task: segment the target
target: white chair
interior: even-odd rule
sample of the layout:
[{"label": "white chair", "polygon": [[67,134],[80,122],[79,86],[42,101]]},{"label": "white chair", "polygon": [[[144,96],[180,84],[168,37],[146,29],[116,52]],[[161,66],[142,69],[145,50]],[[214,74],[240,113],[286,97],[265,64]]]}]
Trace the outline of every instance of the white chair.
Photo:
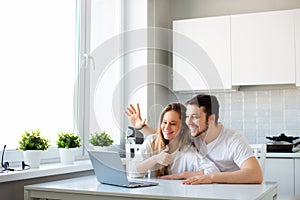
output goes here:
[{"label": "white chair", "polygon": [[250,145],[253,150],[253,152],[255,156],[258,160],[262,171],[264,176],[265,167],[266,155],[266,144],[250,144]]}]

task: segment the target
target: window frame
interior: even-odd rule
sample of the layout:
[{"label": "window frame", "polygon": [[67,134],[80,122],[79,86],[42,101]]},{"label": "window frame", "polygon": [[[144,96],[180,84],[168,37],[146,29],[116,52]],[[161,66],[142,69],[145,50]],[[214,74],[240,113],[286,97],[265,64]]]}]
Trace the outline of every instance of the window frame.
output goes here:
[{"label": "window frame", "polygon": [[[91,25],[92,15],[91,16],[92,8],[92,1],[88,0],[82,0],[81,19],[81,46],[80,55],[81,53],[80,59],[83,67],[82,71],[82,75],[84,78],[84,83],[82,86],[84,89],[83,108],[84,112],[82,122],[81,131],[79,132],[83,133],[83,143],[85,147],[83,150],[83,155],[88,155],[86,150],[90,148],[89,141],[91,130],[90,123],[90,115],[91,109],[94,105],[90,105],[91,99],[90,99],[92,94],[90,93],[91,83],[91,74],[94,67],[93,58],[91,55],[94,52],[91,52],[91,29],[92,29]],[[113,144],[113,149],[116,149],[121,152],[125,151],[125,146],[126,140],[121,136],[125,133],[121,132],[124,128],[124,116],[121,116],[120,121],[120,126],[122,130],[119,131],[119,134],[121,134],[120,144]],[[123,15],[124,11],[124,6],[125,2],[119,0],[120,22],[120,32],[123,33],[124,29],[123,21],[124,19]],[[124,72],[123,67],[124,63],[124,59],[120,57],[121,77]],[[122,55],[124,51],[124,43],[123,38],[120,41],[120,49]],[[124,95],[121,91],[120,102],[122,109],[124,105],[122,100]],[[124,83],[123,85],[122,92],[124,87]]]}]

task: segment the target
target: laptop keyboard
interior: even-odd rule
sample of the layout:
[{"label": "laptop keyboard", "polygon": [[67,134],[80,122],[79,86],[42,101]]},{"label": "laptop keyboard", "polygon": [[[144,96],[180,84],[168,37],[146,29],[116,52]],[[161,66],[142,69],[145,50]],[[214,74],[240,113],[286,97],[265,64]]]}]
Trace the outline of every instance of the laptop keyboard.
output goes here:
[{"label": "laptop keyboard", "polygon": [[158,183],[143,181],[137,181],[139,182],[130,181],[129,183],[130,187],[136,187],[145,186],[149,186],[158,185]]}]

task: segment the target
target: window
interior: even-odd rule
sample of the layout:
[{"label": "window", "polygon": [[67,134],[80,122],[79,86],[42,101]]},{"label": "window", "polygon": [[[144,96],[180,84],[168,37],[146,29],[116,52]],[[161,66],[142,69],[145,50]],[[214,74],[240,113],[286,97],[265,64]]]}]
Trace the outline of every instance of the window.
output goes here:
[{"label": "window", "polygon": [[[84,40],[86,48],[84,52],[89,64],[86,68],[88,90],[86,90],[86,112],[84,128],[85,138],[90,138],[91,133],[98,131],[106,131],[113,137],[115,147],[120,147],[120,151],[124,150],[125,138],[125,133],[129,124],[128,120],[124,113],[126,107],[130,103],[139,102],[142,108],[142,112],[147,112],[147,95],[148,89],[147,59],[148,49],[146,44],[148,35],[146,30],[148,21],[147,17],[148,1],[142,0],[127,1],[117,0],[92,0],[86,2],[87,12],[83,21],[88,22],[81,28],[85,29],[84,33],[86,33]],[[86,139],[84,144],[88,146],[88,140]],[[135,41],[139,41],[137,48]],[[146,117],[146,113],[143,113],[142,117]]]},{"label": "window", "polygon": [[121,103],[122,88],[123,86],[121,78],[122,70],[122,58],[121,54],[122,42],[121,36],[122,30],[121,16],[122,6],[120,0],[91,0],[89,6],[87,16],[87,24],[91,27],[85,26],[87,34],[85,40],[87,46],[91,47],[84,52],[89,56],[87,71],[89,83],[89,88],[88,92],[86,91],[88,106],[88,120],[85,125],[86,129],[85,134],[86,139],[84,144],[88,146],[88,139],[91,133],[102,131],[107,131],[112,137],[114,141],[114,145],[119,145],[122,139],[122,133],[121,132],[124,106]]},{"label": "window", "polygon": [[[8,149],[14,150],[17,146],[20,135],[26,131],[40,129],[42,134],[51,140],[52,147],[56,145],[57,134],[62,131],[71,131],[83,133],[82,138],[86,147],[91,132],[106,130],[113,137],[115,146],[124,143],[124,137],[123,126],[125,105],[121,103],[124,92],[122,78],[123,68],[122,47],[123,43],[122,34],[123,29],[122,18],[122,0],[93,0],[89,1],[81,0],[12,0],[0,2],[0,24],[1,28],[0,37],[0,56],[1,60],[0,87],[1,94],[0,107],[1,133],[6,136],[0,141],[0,147],[6,144]],[[106,51],[105,45],[109,45],[112,51]],[[100,62],[106,61],[105,66]],[[107,60],[106,56],[113,56]],[[19,157],[15,159],[23,159]]]},{"label": "window", "polygon": [[21,134],[28,130],[33,130],[40,129],[42,134],[51,140],[51,146],[56,146],[55,141],[59,132],[64,131],[72,131],[77,132],[77,127],[78,111],[77,107],[78,93],[77,89],[78,65],[76,62],[76,0],[8,0],[0,2],[0,56],[1,60],[0,87],[1,94],[0,103],[1,138],[0,143],[0,147],[6,144],[8,149],[14,149],[18,146],[18,142]]}]

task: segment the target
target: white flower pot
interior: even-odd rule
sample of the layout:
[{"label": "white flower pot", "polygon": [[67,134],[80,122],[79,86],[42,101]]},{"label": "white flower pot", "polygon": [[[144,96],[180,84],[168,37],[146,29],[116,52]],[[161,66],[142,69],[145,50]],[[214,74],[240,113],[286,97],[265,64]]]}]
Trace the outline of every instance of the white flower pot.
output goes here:
[{"label": "white flower pot", "polygon": [[74,164],[75,157],[76,151],[79,148],[68,148],[70,149],[63,148],[59,148],[60,159],[62,164]]},{"label": "white flower pot", "polygon": [[24,162],[29,165],[30,165],[30,168],[39,168],[40,166],[40,162],[41,154],[42,150],[27,150],[23,151],[24,158]]}]

